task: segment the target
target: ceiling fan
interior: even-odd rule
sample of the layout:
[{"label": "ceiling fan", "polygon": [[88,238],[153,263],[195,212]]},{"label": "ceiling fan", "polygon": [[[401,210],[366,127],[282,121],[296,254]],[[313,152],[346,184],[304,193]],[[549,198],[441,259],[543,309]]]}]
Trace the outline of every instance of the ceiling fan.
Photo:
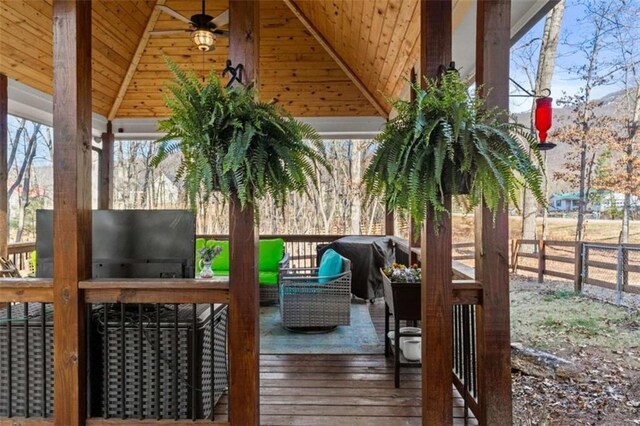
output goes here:
[{"label": "ceiling fan", "polygon": [[202,13],[196,14],[189,18],[164,5],[158,5],[156,8],[181,21],[189,25],[189,29],[162,30],[148,32],[153,36],[160,36],[187,33],[191,33],[192,39],[200,51],[206,52],[213,49],[217,36],[228,36],[228,31],[221,30],[220,28],[229,25],[229,11],[227,10],[215,17],[209,15],[205,13],[205,0],[202,0]]}]

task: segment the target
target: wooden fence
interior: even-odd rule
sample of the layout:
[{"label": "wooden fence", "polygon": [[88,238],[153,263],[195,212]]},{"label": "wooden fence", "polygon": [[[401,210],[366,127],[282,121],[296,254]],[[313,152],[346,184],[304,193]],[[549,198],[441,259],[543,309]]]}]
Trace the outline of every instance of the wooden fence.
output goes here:
[{"label": "wooden fence", "polygon": [[619,302],[624,293],[640,294],[640,244],[616,244],[546,240],[525,240],[519,239],[512,241],[511,260],[511,268],[514,273],[521,271],[532,273],[537,275],[538,282],[542,283],[546,277],[560,278],[573,281],[577,292],[581,292],[585,284],[617,291],[617,301]]}]

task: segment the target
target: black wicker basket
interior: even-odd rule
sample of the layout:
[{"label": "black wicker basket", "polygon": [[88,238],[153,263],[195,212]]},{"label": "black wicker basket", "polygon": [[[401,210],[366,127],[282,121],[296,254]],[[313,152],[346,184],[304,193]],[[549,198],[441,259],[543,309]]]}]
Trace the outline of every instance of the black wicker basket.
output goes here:
[{"label": "black wicker basket", "polygon": [[53,306],[49,304],[33,303],[26,304],[21,303],[12,305],[10,309],[4,307],[0,309],[0,417],[46,417],[51,416],[53,408]]},{"label": "black wicker basket", "polygon": [[211,417],[211,410],[227,388],[226,329],[227,305],[215,305],[213,317],[211,313],[211,305],[146,305],[141,311],[136,304],[134,310],[122,310],[120,305],[108,305],[106,320],[103,306],[94,310],[90,338],[91,355],[90,359],[91,401],[90,412],[92,417],[105,417],[151,419],[199,419]]}]

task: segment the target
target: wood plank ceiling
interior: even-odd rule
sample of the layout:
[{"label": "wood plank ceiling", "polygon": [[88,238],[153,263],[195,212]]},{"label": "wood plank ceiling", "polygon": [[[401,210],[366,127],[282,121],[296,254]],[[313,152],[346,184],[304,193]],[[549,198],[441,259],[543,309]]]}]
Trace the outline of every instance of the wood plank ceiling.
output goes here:
[{"label": "wood plank ceiling", "polygon": [[[418,0],[289,0],[289,5],[280,0],[261,1],[260,92],[263,100],[275,100],[296,116],[372,116],[381,114],[364,95],[365,90],[387,114],[391,109],[386,97],[400,96],[411,67],[417,62],[419,44]],[[162,100],[162,88],[170,77],[162,55],[168,55],[180,64],[201,74],[210,69],[222,71],[228,54],[228,39],[219,37],[214,51],[203,54],[196,49],[188,35],[154,36],[141,43],[147,25],[156,30],[183,28],[185,24],[164,13],[151,16],[156,1],[95,0],[93,4],[93,107],[95,112],[108,116],[113,107],[112,117],[160,117],[168,115]],[[46,93],[52,93],[51,27],[52,1],[0,0],[0,72]],[[200,0],[166,0],[166,5],[187,16],[200,12]],[[214,16],[228,8],[228,0],[208,0],[206,12]],[[342,69],[308,29],[309,25],[323,37],[336,56],[343,59]],[[141,55],[135,58],[138,63],[130,73],[130,79],[125,77],[140,44]],[[343,70],[345,64],[360,82],[360,89]],[[305,25],[289,8],[297,9]],[[116,102],[119,90],[125,95]]]}]

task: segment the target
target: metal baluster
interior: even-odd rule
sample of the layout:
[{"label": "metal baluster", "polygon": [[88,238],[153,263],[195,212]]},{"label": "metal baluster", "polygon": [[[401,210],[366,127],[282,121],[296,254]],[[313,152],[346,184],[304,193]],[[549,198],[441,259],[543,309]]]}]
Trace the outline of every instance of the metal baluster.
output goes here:
[{"label": "metal baluster", "polygon": [[172,351],[174,360],[173,373],[173,393],[174,411],[174,415],[175,421],[179,419],[178,387],[178,376],[179,372],[178,367],[178,315],[179,305],[174,303],[174,322],[173,345],[173,349]]},{"label": "metal baluster", "polygon": [[109,305],[105,303],[103,307],[104,310],[103,315],[104,339],[103,342],[103,363],[104,365],[103,380],[105,408],[103,415],[104,418],[109,418],[110,414],[109,382],[109,363],[110,363],[108,350],[109,346],[108,309]]},{"label": "metal baluster", "polygon": [[473,394],[474,398],[478,400],[477,373],[477,356],[476,337],[477,315],[477,309],[475,305],[470,307],[471,311],[472,322],[470,328],[470,343],[471,347],[470,353],[472,354],[471,371],[471,375]]},{"label": "metal baluster", "polygon": [[464,412],[465,424],[468,419],[468,412],[469,408],[466,394],[471,394],[469,385],[471,380],[470,361],[471,356],[470,345],[470,331],[471,327],[470,320],[470,306],[465,305],[462,314],[463,327],[464,367],[464,384],[463,388],[465,393],[464,398]]},{"label": "metal baluster", "polygon": [[29,389],[29,362],[30,358],[29,353],[30,342],[29,337],[29,316],[28,303],[24,303],[24,314],[25,320],[24,324],[25,342],[25,377],[24,375],[25,383],[25,412],[24,417],[27,418],[30,416],[29,409],[30,394]]},{"label": "metal baluster", "polygon": [[47,359],[46,330],[46,306],[43,302],[41,305],[41,340],[42,354],[41,358],[42,368],[42,411],[41,415],[43,419],[47,417],[47,400],[46,396],[47,392],[47,382],[46,363]]},{"label": "metal baluster", "polygon": [[155,353],[155,398],[156,416],[157,420],[161,420],[160,407],[160,305],[156,303],[156,330]]},{"label": "metal baluster", "polygon": [[139,418],[140,420],[144,419],[144,399],[143,378],[144,374],[143,359],[144,342],[143,327],[143,305],[139,303],[138,308],[138,338],[139,342],[138,365],[138,375],[139,409]]},{"label": "metal baluster", "polygon": [[8,333],[7,337],[8,363],[8,369],[7,373],[8,377],[8,412],[7,417],[13,417],[12,408],[12,385],[13,387],[12,378],[13,371],[12,364],[12,305],[10,302],[7,306],[7,327]]},{"label": "metal baluster", "polygon": [[197,409],[196,402],[197,401],[196,380],[197,376],[196,371],[197,367],[196,364],[196,355],[197,347],[196,338],[197,316],[196,304],[192,304],[192,325],[191,346],[192,344],[191,353],[191,364],[192,362],[191,371],[191,403],[192,419],[196,421],[197,413]]},{"label": "metal baluster", "polygon": [[126,347],[125,324],[125,305],[123,302],[120,306],[120,328],[121,338],[120,349],[121,347],[120,360],[121,367],[120,376],[120,384],[122,391],[122,418],[125,419],[127,418],[127,401],[126,396],[127,392],[126,379]]},{"label": "metal baluster", "polygon": [[[211,336],[210,341],[211,363],[211,407],[210,420],[213,421],[215,420],[214,410],[215,406],[215,327],[214,304],[210,304],[210,317],[209,315],[210,323],[210,330]],[[204,401],[204,394],[203,399]]]}]

